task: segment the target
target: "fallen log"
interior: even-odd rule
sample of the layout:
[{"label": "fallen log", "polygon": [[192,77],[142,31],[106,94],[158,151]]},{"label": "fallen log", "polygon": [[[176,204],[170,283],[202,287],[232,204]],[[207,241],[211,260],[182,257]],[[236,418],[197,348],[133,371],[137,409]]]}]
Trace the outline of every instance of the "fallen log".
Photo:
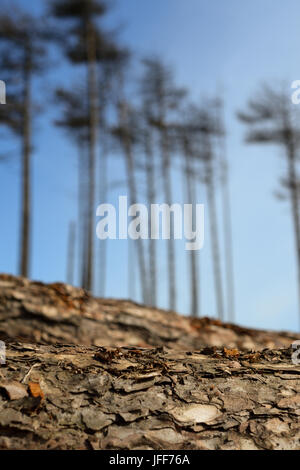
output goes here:
[{"label": "fallen log", "polygon": [[0,275],[0,339],[14,339],[19,338],[27,341],[47,344],[66,343],[113,347],[129,346],[146,347],[168,346],[170,348],[180,350],[195,350],[208,346],[235,348],[242,350],[260,350],[266,348],[272,349],[289,347],[293,341],[300,339],[300,335],[295,333],[263,331],[238,326],[207,318],[193,318],[181,316],[176,313],[147,307],[129,301],[110,299],[96,299],[83,290],[62,284],[46,284],[8,275]]},{"label": "fallen log", "polygon": [[294,365],[291,359],[292,349],[245,353],[234,350],[210,348],[192,352],[176,351],[163,348],[148,349],[91,347],[71,345],[38,345],[10,341],[6,346],[6,363],[0,366],[0,449],[220,449],[300,449],[300,365]]},{"label": "fallen log", "polygon": [[125,301],[96,299],[83,290],[61,284],[48,285],[2,274],[0,278],[0,339],[5,341],[6,362],[0,365],[0,449],[167,449],[300,449],[299,402],[300,366],[293,363],[290,345],[300,335],[253,330],[208,319],[194,319]]}]

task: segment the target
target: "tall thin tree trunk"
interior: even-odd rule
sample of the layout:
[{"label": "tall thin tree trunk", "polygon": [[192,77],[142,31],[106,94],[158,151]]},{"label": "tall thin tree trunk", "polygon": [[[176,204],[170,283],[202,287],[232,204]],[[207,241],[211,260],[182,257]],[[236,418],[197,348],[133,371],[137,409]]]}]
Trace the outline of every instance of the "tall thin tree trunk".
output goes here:
[{"label": "tall thin tree trunk", "polygon": [[[99,119],[100,127],[100,136],[102,141],[99,168],[99,181],[100,189],[99,191],[100,203],[104,203],[107,201],[108,193],[108,153],[109,155],[108,140],[109,130],[106,121],[106,116],[108,101],[107,95],[110,85],[110,79],[108,75],[104,74],[101,79],[100,96],[100,115]],[[107,240],[102,240],[98,242],[99,248],[98,254],[99,266],[98,272],[99,280],[98,278],[99,293],[100,297],[105,297],[106,293],[107,259]]]},{"label": "tall thin tree trunk", "polygon": [[22,205],[21,240],[20,267],[20,274],[25,277],[29,277],[30,247],[30,238],[31,198],[31,129],[31,65],[30,52],[29,49],[26,53],[24,75],[24,105],[23,128],[23,140],[22,163]]},{"label": "tall thin tree trunk", "polygon": [[95,201],[95,169],[96,159],[97,129],[98,120],[97,111],[97,94],[96,51],[95,36],[92,24],[90,19],[87,20],[87,35],[88,79],[88,90],[89,112],[89,163],[88,167],[89,177],[89,197],[88,220],[87,253],[87,267],[86,290],[93,291],[94,269],[94,209]]},{"label": "tall thin tree trunk", "polygon": [[[126,158],[127,178],[130,198],[130,205],[137,204],[137,193],[136,184],[134,176],[134,167],[132,151],[131,145],[126,144]],[[140,237],[137,241],[137,250],[139,263],[140,276],[140,280],[142,295],[142,299],[144,303],[148,303],[148,298],[147,279],[145,257],[144,252],[143,241]]]},{"label": "tall thin tree trunk", "polygon": [[133,240],[129,239],[128,242],[128,294],[128,298],[133,301],[136,300],[136,264],[135,260],[136,254],[135,246]]},{"label": "tall thin tree trunk", "polygon": [[[156,193],[155,186],[154,161],[154,157],[152,147],[151,137],[150,133],[146,131],[145,142],[146,168],[147,188],[147,192],[148,210],[150,215],[151,209],[151,205],[155,203]],[[148,256],[149,276],[150,281],[149,292],[149,301],[151,306],[157,306],[157,269],[156,248],[156,244],[155,240],[150,237],[149,240],[149,251]],[[155,232],[155,227],[151,226],[155,221],[151,221],[151,217],[149,216],[148,226],[149,234],[151,234],[151,227]]]},{"label": "tall thin tree trunk", "polygon": [[72,285],[74,284],[74,277],[75,245],[76,238],[75,231],[75,222],[71,221],[69,225],[68,237],[67,256],[67,273],[66,271],[67,284]]},{"label": "tall thin tree trunk", "polygon": [[[134,205],[138,202],[137,197],[137,189],[135,177],[135,169],[133,151],[129,135],[130,129],[128,129],[128,116],[127,107],[126,103],[122,103],[119,110],[120,113],[119,117],[121,129],[123,130],[123,142],[125,157],[125,161],[127,176],[127,181],[129,192],[130,205]],[[140,275],[140,280],[142,295],[142,299],[144,303],[148,303],[149,296],[148,295],[147,277],[146,266],[144,248],[143,241],[140,237],[137,241],[137,246],[138,260]]]},{"label": "tall thin tree trunk", "polygon": [[300,226],[299,203],[297,185],[297,176],[296,167],[295,154],[293,142],[289,142],[288,161],[288,171],[290,188],[291,204],[292,213],[294,225],[295,241],[296,245],[297,261],[298,285],[299,311],[299,328],[300,326]]},{"label": "tall thin tree trunk", "polygon": [[228,318],[231,323],[235,323],[235,305],[234,282],[233,255],[232,234],[232,228],[231,207],[229,189],[228,173],[228,169],[226,169],[226,176],[225,174],[222,184],[222,192],[223,214],[224,231],[225,253],[226,272],[227,292]]},{"label": "tall thin tree trunk", "polygon": [[230,195],[229,172],[225,135],[225,131],[224,106],[221,100],[217,106],[217,126],[219,133],[218,143],[219,145],[219,155],[221,170],[221,193],[222,201],[223,223],[224,241],[225,261],[226,283],[227,305],[228,318],[231,323],[235,323],[235,300],[234,277],[233,249],[232,236],[232,228],[231,205]]},{"label": "tall thin tree trunk", "polygon": [[[200,284],[197,251],[193,250],[186,252],[190,263],[190,279],[191,297],[191,301],[190,312],[191,316],[196,317],[200,316]],[[185,166],[184,171],[187,202],[188,204],[192,204],[193,209],[196,203],[196,191],[195,182],[193,176],[193,171],[191,159],[192,159],[187,147],[187,142],[185,142],[184,149]],[[191,219],[190,223],[193,221]]]},{"label": "tall thin tree trunk", "polygon": [[77,236],[78,258],[78,281],[80,286],[84,287],[86,283],[86,249],[87,241],[86,243],[87,233],[87,210],[88,206],[87,201],[88,192],[86,164],[86,148],[85,143],[80,137],[78,144],[78,207]]},{"label": "tall thin tree trunk", "polygon": [[[107,155],[108,157],[106,138],[107,137],[103,136],[102,143],[102,149],[99,170],[100,168],[100,176],[99,180],[100,184],[100,189],[99,193],[100,197],[100,202],[105,204],[107,197],[108,193],[107,180]],[[106,272],[107,250],[107,240],[101,240],[99,244],[99,294],[101,297],[105,297],[106,285]]]},{"label": "tall thin tree trunk", "polygon": [[[168,240],[167,256],[168,264],[169,290],[169,309],[175,311],[177,304],[176,281],[176,267],[175,252],[174,229],[174,225],[171,219],[170,236],[170,240]],[[171,206],[172,204],[172,188],[171,183],[170,160],[169,149],[168,136],[165,130],[162,130],[161,147],[162,145],[162,167],[163,187],[164,193],[165,203]]]},{"label": "tall thin tree trunk", "polygon": [[217,312],[220,319],[222,322],[224,319],[224,312],[223,291],[221,271],[220,253],[219,242],[218,229],[217,212],[215,194],[214,176],[213,172],[212,159],[210,144],[209,144],[208,152],[208,156],[206,164],[207,166],[207,177],[206,181],[207,193],[207,197],[209,209],[210,232],[212,247],[215,291],[217,308]]}]

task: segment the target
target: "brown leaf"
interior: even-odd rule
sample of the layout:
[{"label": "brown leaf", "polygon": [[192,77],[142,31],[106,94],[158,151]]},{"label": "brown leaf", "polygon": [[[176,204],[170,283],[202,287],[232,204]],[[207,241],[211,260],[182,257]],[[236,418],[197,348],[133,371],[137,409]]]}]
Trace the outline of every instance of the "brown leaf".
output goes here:
[{"label": "brown leaf", "polygon": [[257,352],[253,353],[246,355],[245,359],[249,360],[250,363],[258,362],[261,358],[261,356],[260,352]]}]

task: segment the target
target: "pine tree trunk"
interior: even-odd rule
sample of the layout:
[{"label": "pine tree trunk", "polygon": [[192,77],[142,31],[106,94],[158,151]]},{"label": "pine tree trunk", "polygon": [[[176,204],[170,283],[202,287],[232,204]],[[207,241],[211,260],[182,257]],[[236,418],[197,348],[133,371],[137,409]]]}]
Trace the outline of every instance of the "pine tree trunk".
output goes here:
[{"label": "pine tree trunk", "polygon": [[78,144],[79,153],[78,151],[78,219],[77,223],[78,231],[77,241],[78,251],[78,286],[83,287],[86,283],[86,271],[87,255],[86,251],[87,243],[87,232],[88,192],[86,158],[86,148],[85,143],[80,140]]},{"label": "pine tree trunk", "polygon": [[75,229],[75,222],[70,222],[69,227],[68,239],[67,254],[67,263],[66,280],[67,284],[72,285],[74,284],[74,272],[75,250],[76,234]]},{"label": "pine tree trunk", "polygon": [[294,227],[295,238],[297,258],[298,287],[299,305],[299,329],[300,327],[300,225],[299,202],[297,186],[297,176],[296,167],[295,154],[292,142],[289,146],[288,165],[289,180],[290,188],[291,204]]},{"label": "pine tree trunk", "polygon": [[228,318],[233,324],[235,320],[235,306],[234,283],[233,255],[232,236],[231,206],[230,199],[229,189],[228,170],[227,163],[226,159],[223,163],[224,167],[223,171],[224,171],[222,183],[222,194],[223,212],[224,234],[225,255],[226,271],[227,294],[227,298]]},{"label": "pine tree trunk", "polygon": [[[100,197],[100,203],[106,203],[107,198],[108,194],[107,177],[107,160],[108,154],[106,140],[106,136],[103,136],[102,143],[102,152],[100,162],[100,179],[99,177],[100,185],[100,189],[99,193]],[[101,297],[105,297],[106,289],[106,281],[107,259],[107,240],[101,240],[99,244],[99,279],[98,283],[99,287],[99,294]]]},{"label": "pine tree trunk", "polygon": [[[174,230],[174,226],[171,220],[170,223],[170,239],[167,244],[167,259],[168,267],[169,289],[169,309],[175,311],[177,306],[176,279],[176,266],[175,251]],[[170,206],[172,205],[172,187],[171,182],[170,159],[168,137],[164,128],[161,132],[162,162],[162,172],[163,184],[164,196],[165,200],[164,203]]]},{"label": "pine tree trunk", "polygon": [[[200,286],[199,280],[198,257],[197,258],[198,253],[194,250],[186,252],[190,262],[190,275],[191,297],[191,308],[190,312],[191,316],[196,317],[200,317],[200,306],[199,302]],[[191,157],[187,148],[187,144],[185,144],[184,154],[185,160],[185,167],[184,171],[186,186],[187,203],[192,205],[194,209],[196,202],[196,191],[194,179],[194,175],[192,165]]]},{"label": "pine tree trunk", "polygon": [[220,166],[221,174],[221,189],[222,199],[223,221],[224,242],[225,260],[226,282],[227,308],[228,318],[230,322],[234,323],[235,319],[235,303],[234,280],[233,248],[232,239],[232,227],[231,208],[230,195],[229,172],[225,136],[226,133],[223,112],[224,114],[224,109],[222,101],[217,104],[217,113],[216,122],[219,135],[218,137]]},{"label": "pine tree trunk", "polygon": [[221,271],[220,253],[218,231],[217,213],[215,196],[214,179],[212,164],[211,159],[209,155],[207,163],[207,179],[206,183],[207,191],[207,196],[209,211],[210,228],[210,232],[212,247],[213,264],[215,289],[217,309],[217,314],[221,321],[225,320],[224,319],[224,312],[223,291]]},{"label": "pine tree trunk", "polygon": [[[129,133],[130,133],[130,129],[128,129],[128,116],[127,105],[123,102],[120,106],[120,114],[119,119],[121,128],[123,132],[123,142],[125,157],[125,161],[127,176],[127,181],[129,192],[130,205],[138,204],[138,195],[135,177],[135,168],[133,151]],[[147,278],[146,265],[143,241],[140,237],[136,240],[137,244],[138,262],[139,267],[142,296],[143,303],[148,303],[149,296],[148,289],[148,282]]]},{"label": "pine tree trunk", "polygon": [[89,163],[88,167],[89,177],[89,196],[88,219],[87,255],[87,276],[85,288],[90,291],[93,291],[94,275],[94,226],[95,206],[95,179],[96,157],[97,133],[98,118],[97,113],[97,106],[98,96],[97,91],[96,54],[95,35],[90,19],[87,23],[87,35],[88,79],[89,118]]},{"label": "pine tree trunk", "polygon": [[136,299],[136,284],[137,272],[136,268],[137,264],[135,259],[136,257],[136,247],[133,240],[129,239],[127,245],[127,254],[128,260],[127,265],[128,271],[127,269],[128,293],[128,297],[131,301],[135,301]]},{"label": "pine tree trunk", "polygon": [[29,277],[30,249],[31,242],[30,239],[31,226],[30,228],[31,210],[31,131],[31,64],[30,51],[27,51],[25,60],[24,79],[24,104],[23,127],[23,140],[22,163],[22,208],[21,231],[21,237],[20,270],[20,274],[25,277]]},{"label": "pine tree trunk", "polygon": [[[150,281],[149,296],[149,305],[156,306],[157,302],[157,269],[156,248],[156,244],[155,240],[150,236],[152,229],[155,233],[156,227],[153,226],[154,222],[149,215],[149,222],[148,228],[149,234],[149,251],[148,255],[149,277]],[[147,190],[148,212],[150,215],[151,209],[151,205],[155,203],[156,195],[156,187],[154,169],[154,157],[152,149],[151,135],[148,132],[145,138],[146,171],[147,185]]]}]

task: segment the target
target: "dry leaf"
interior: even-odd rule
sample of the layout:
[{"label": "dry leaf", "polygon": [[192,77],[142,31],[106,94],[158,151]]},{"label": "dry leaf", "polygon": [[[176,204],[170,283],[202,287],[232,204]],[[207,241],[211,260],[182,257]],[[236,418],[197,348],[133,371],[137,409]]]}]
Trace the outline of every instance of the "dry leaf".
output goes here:
[{"label": "dry leaf", "polygon": [[224,353],[227,358],[239,357],[240,356],[240,352],[236,349],[228,349],[224,347]]},{"label": "dry leaf", "polygon": [[42,399],[44,399],[44,394],[39,384],[40,383],[29,382],[28,386],[29,386],[30,393],[33,397],[37,398],[39,397]]}]

